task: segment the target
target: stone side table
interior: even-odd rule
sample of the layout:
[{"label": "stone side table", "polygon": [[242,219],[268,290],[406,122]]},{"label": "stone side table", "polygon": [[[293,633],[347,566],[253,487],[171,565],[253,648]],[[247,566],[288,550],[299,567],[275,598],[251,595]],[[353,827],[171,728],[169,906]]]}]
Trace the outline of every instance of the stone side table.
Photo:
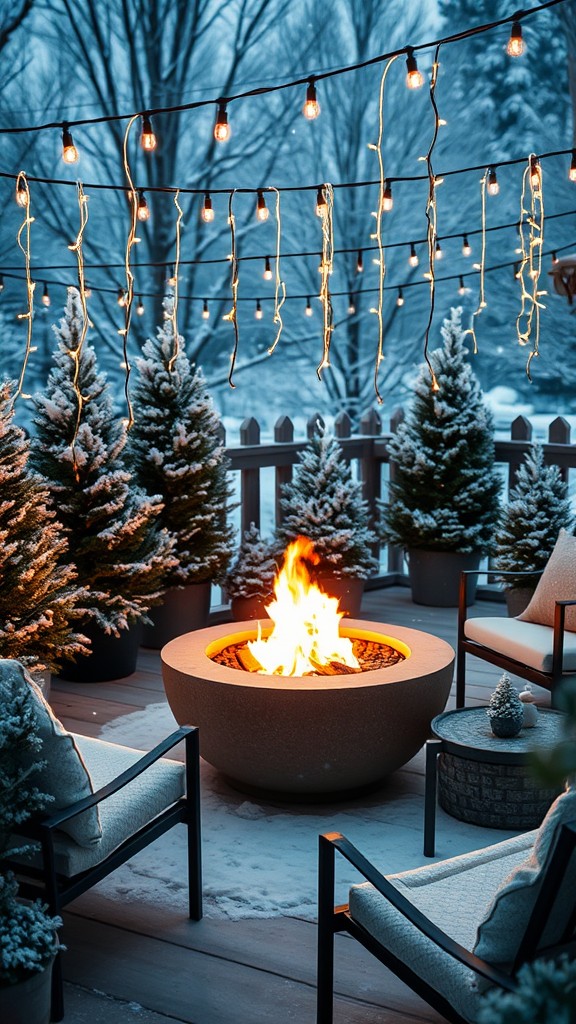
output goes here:
[{"label": "stone side table", "polygon": [[463,821],[486,827],[522,831],[538,827],[559,790],[542,786],[532,775],[528,766],[528,754],[534,747],[550,747],[560,738],[563,714],[556,710],[539,708],[538,724],[534,728],[523,729],[518,736],[508,739],[497,738],[492,733],[485,706],[448,711],[436,716],[431,723],[433,738],[426,743],[426,759],[424,856],[434,856],[436,800],[447,813]]}]

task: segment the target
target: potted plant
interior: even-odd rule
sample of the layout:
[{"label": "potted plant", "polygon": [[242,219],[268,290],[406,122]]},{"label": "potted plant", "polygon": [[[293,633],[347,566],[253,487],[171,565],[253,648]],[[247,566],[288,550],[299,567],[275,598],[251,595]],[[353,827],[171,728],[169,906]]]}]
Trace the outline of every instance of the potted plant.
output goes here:
[{"label": "potted plant", "polygon": [[510,993],[496,989],[488,992],[483,999],[478,1018],[478,1024],[571,1024],[576,1018],[576,962],[566,953],[556,959],[540,959],[522,966],[518,972],[516,989]]},{"label": "potted plant", "polygon": [[[538,573],[543,570],[553,550],[561,528],[570,531],[574,522],[567,484],[562,478],[557,466],[545,466],[543,447],[536,442],[527,453],[517,472],[514,486],[510,492],[508,503],[501,511],[495,537],[494,564],[498,570],[508,572]],[[521,575],[516,577],[507,575],[503,578],[509,615],[518,615],[527,607],[538,581],[537,576]]]},{"label": "potted plant", "polygon": [[313,541],[320,562],[313,570],[314,581],[327,593],[340,599],[340,610],[353,617],[358,616],[365,579],[378,567],[371,550],[378,539],[370,527],[368,503],[362,498],[362,484],[353,479],[350,464],[345,460],[341,446],[336,438],[319,428],[301,453],[291,481],[283,486],[281,499],[282,521],[277,530],[277,541],[285,546],[301,535]]},{"label": "potted plant", "polygon": [[164,299],[165,319],[155,338],[147,340],[136,363],[138,374],[133,393],[135,422],[129,436],[128,455],[136,481],[147,494],[161,496],[160,522],[173,539],[176,559],[163,574],[162,586],[165,592],[162,605],[152,613],[153,627],[145,630],[144,644],[159,648],[175,636],[207,624],[212,583],[222,581],[231,558],[233,530],[227,522],[227,506],[231,493],[221,428],[201,370],[191,364],[186,354],[184,338],[175,333],[172,296]]},{"label": "potted plant", "polygon": [[[0,775],[0,1019],[7,1024],[48,1024],[50,1013],[51,966],[58,947],[57,930],[62,923],[60,918],[51,916],[39,901],[30,903],[19,899],[16,878],[3,865],[14,834],[31,815],[46,806],[50,799],[37,788],[34,780],[39,777],[44,764],[35,758],[41,745],[37,733],[31,694],[19,687],[2,693],[2,714],[0,718],[0,761],[2,768]],[[21,855],[26,851],[20,846],[17,851]]]},{"label": "potted plant", "polygon": [[20,660],[32,673],[49,676],[51,672],[57,672],[63,660],[89,652],[86,639],[73,630],[72,620],[86,595],[74,582],[76,574],[68,559],[68,545],[54,511],[49,504],[49,493],[41,478],[30,469],[30,445],[24,433],[14,422],[11,384],[5,380],[0,386],[0,547],[0,658]]},{"label": "potted plant", "polygon": [[231,602],[232,617],[236,620],[255,619],[267,616],[265,605],[273,598],[273,584],[278,571],[275,548],[272,543],[264,540],[255,524],[251,523],[249,529],[245,531],[233,562],[224,579],[224,589]]},{"label": "potted plant", "polygon": [[45,393],[36,396],[36,435],[32,442],[32,461],[45,481],[65,531],[79,583],[88,592],[75,617],[78,625],[92,643],[92,654],[66,666],[59,674],[76,681],[91,682],[126,676],[134,672],[140,637],[139,627],[151,606],[161,600],[163,578],[175,563],[172,538],[159,526],[160,498],[149,498],[133,481],[122,457],[126,439],[125,426],[114,413],[106,377],[97,371],[95,351],[87,341],[80,345],[83,313],[78,290],[70,288],[63,320],[55,331],[58,343]]},{"label": "potted plant", "polygon": [[432,387],[428,367],[423,365],[416,383],[412,405],[389,445],[390,460],[395,464],[389,502],[381,502],[381,535],[384,540],[404,548],[408,555],[409,572],[413,601],[426,605],[457,606],[460,570],[478,568],[481,556],[489,550],[497,517],[500,482],[494,464],[493,422],[469,362],[458,308],[453,310],[442,326],[443,347],[430,354],[438,389]]}]

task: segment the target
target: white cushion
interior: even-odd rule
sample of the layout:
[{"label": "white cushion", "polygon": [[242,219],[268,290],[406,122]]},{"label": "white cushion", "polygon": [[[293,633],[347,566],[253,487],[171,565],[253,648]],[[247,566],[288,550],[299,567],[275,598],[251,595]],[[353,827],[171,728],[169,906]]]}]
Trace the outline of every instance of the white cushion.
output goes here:
[{"label": "white cushion", "polygon": [[[467,949],[472,949],[478,924],[486,911],[491,894],[518,863],[523,862],[534,841],[535,832],[530,832],[480,850],[399,874],[386,876],[389,881],[436,925]],[[351,916],[403,962],[442,993],[459,1013],[471,1020],[476,1019],[480,995],[470,969],[456,961],[424,936],[369,883],[351,887],[349,898]]]},{"label": "white cushion", "polygon": [[[55,798],[45,807],[47,814],[66,807],[93,792],[90,775],[72,736],[54,715],[37,685],[19,662],[6,659],[0,661],[0,720],[3,716],[3,704],[6,699],[25,687],[31,692],[38,736],[43,744],[40,751],[22,751],[22,765],[28,767],[40,760],[47,762],[41,772],[30,780],[43,792]],[[91,847],[99,843],[102,833],[98,812],[96,808],[87,810],[62,826],[64,831],[81,847]]]},{"label": "white cushion", "polygon": [[[553,803],[536,834],[533,848],[527,858],[513,870],[495,895],[492,903],[479,927],[474,953],[492,963],[512,963],[517,954],[519,945],[533,909],[543,875],[562,825],[576,821],[576,788],[569,787]],[[542,947],[559,943],[564,930],[574,911],[576,895],[576,854],[573,854],[553,911],[550,915],[543,936]]]},{"label": "white cushion", "polygon": [[[528,606],[519,617],[522,621],[532,622],[550,626],[554,625],[555,605],[556,600],[576,600],[576,537],[561,529],[556,543]],[[576,631],[576,606],[566,608],[565,626],[567,630]]]},{"label": "white cushion", "polygon": [[[471,640],[535,669],[550,673],[552,668],[553,632],[552,627],[502,616],[502,617],[471,618],[466,620],[464,626],[465,637]],[[567,631],[564,636],[564,655],[563,666],[565,671],[576,672],[576,634]]]}]

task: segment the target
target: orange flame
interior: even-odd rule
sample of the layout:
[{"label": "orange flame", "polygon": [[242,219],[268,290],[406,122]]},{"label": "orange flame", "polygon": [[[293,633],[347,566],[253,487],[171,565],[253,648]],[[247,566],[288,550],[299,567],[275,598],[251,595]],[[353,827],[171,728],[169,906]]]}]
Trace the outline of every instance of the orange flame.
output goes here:
[{"label": "orange flame", "polygon": [[247,642],[250,652],[262,667],[262,673],[286,676],[301,676],[312,673],[319,667],[334,661],[358,669],[359,664],[353,652],[352,641],[339,635],[339,624],[343,613],[338,611],[338,599],[328,596],[311,581],[306,561],[317,565],[319,558],[310,539],[299,537],[286,548],[283,566],[274,583],[275,599],[265,608],[274,624],[269,637],[263,638],[259,627],[257,640]]}]

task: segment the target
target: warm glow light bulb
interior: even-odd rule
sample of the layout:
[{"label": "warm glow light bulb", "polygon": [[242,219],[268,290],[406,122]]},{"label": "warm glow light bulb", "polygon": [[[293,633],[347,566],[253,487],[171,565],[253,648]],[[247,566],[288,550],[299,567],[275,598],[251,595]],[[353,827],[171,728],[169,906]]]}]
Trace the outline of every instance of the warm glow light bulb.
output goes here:
[{"label": "warm glow light bulb", "polygon": [[576,149],[572,150],[571,162],[569,170],[569,180],[575,182],[576,182]]},{"label": "warm glow light bulb", "polygon": [[257,320],[261,320],[263,316],[263,312],[261,307],[261,303],[259,299],[256,301],[255,317]]},{"label": "warm glow light bulb", "polygon": [[136,310],[137,315],[140,316],[144,315],[145,309],[144,305],[141,298],[139,296],[137,305]]},{"label": "warm glow light bulb", "polygon": [[537,157],[533,156],[530,159],[530,181],[533,189],[539,189],[541,185],[541,169],[539,161]]},{"label": "warm glow light bulb", "polygon": [[140,144],[143,149],[148,152],[151,152],[155,150],[157,145],[157,140],[152,127],[150,116],[147,114],[142,114],[142,130],[140,140]]},{"label": "warm glow light bulb", "polygon": [[313,316],[313,311],[310,300],[310,297],[307,297],[307,300],[305,310],[305,315],[309,317]]},{"label": "warm glow light bulb", "polygon": [[399,288],[398,291],[397,299],[396,300],[396,305],[401,308],[404,304],[404,298],[402,288]]},{"label": "warm glow light bulb", "polygon": [[49,293],[47,284],[44,284],[44,287],[42,297],[42,303],[45,307],[49,307],[51,305],[51,301]]},{"label": "warm glow light bulb", "polygon": [[418,266],[419,260],[413,243],[411,243],[410,255],[408,259],[409,264],[412,268]]},{"label": "warm glow light bulb", "polygon": [[407,69],[406,84],[409,89],[414,90],[422,87],[424,81],[422,73],[418,69],[416,58],[414,56],[413,50],[410,46],[407,50],[407,54],[406,65]]},{"label": "warm glow light bulb", "polygon": [[306,98],[302,111],[303,115],[309,120],[314,120],[319,116],[321,109],[316,94],[316,89],[313,78],[311,79],[307,87]]},{"label": "warm glow light bulb", "polygon": [[467,234],[463,235],[462,254],[465,257],[469,257],[472,252],[472,248],[469,243]]},{"label": "warm glow light bulb", "polygon": [[554,264],[558,263],[558,259],[556,251],[552,251],[551,255],[552,263],[553,264]]},{"label": "warm glow light bulb", "polygon": [[522,28],[521,23],[517,20],[515,20],[512,25],[511,34],[507,46],[507,54],[512,57],[516,57],[520,56],[524,53],[525,49],[522,33]]},{"label": "warm glow light bulb", "polygon": [[5,286],[4,284],[4,280],[3,275],[0,275],[0,292],[2,292],[3,291]]},{"label": "warm glow light bulb", "polygon": [[206,223],[211,223],[214,219],[214,212],[212,204],[211,197],[209,193],[205,193],[203,205],[201,211],[201,216],[202,220]]},{"label": "warm glow light bulb", "polygon": [[358,250],[356,269],[357,273],[362,273],[364,269],[363,254],[362,250]]},{"label": "warm glow light bulb", "polygon": [[499,184],[497,178],[496,171],[493,167],[489,171],[487,185],[487,191],[489,195],[493,196],[498,195],[499,191]]},{"label": "warm glow light bulb", "polygon": [[137,212],[137,217],[139,221],[147,221],[150,217],[150,210],[143,192],[141,190],[138,195]]},{"label": "warm glow light bulb", "polygon": [[439,241],[437,241],[435,248],[435,259],[440,261],[443,257],[443,251],[442,249]]},{"label": "warm glow light bulb", "polygon": [[214,137],[217,142],[227,142],[231,134],[225,102],[219,102],[214,128]]},{"label": "warm glow light bulb", "polygon": [[317,216],[321,217],[325,216],[327,209],[326,199],[324,193],[323,189],[321,186],[317,191],[316,208],[316,212]]},{"label": "warm glow light bulb", "polygon": [[259,222],[264,222],[268,219],[269,215],[269,211],[266,205],[265,198],[262,190],[258,190],[257,196],[256,217]]},{"label": "warm glow light bulb", "polygon": [[74,144],[72,136],[68,128],[64,125],[62,132],[62,157],[64,161],[69,164],[77,163],[79,157],[78,152]]},{"label": "warm glow light bulb", "polygon": [[266,255],[265,260],[265,267],[263,273],[263,278],[266,280],[271,280],[273,275],[272,274],[271,266],[270,261],[270,257]]},{"label": "warm glow light bulb", "polygon": [[464,295],[466,292],[466,288],[464,284],[463,276],[459,276],[459,286],[458,291],[460,295]]},{"label": "warm glow light bulb", "polygon": [[207,300],[205,298],[203,301],[202,319],[208,320],[210,316],[210,313]]},{"label": "warm glow light bulb", "polygon": [[28,190],[26,186],[22,181],[17,186],[15,194],[15,198],[16,202],[20,207],[25,208],[28,202]]},{"label": "warm glow light bulb", "polygon": [[126,296],[123,288],[119,286],[117,296],[117,302],[119,306],[124,307],[126,304]]},{"label": "warm glow light bulb", "polygon": [[382,199],[382,209],[387,212],[391,211],[393,207],[393,200],[391,184],[389,181],[387,181],[383,192]]},{"label": "warm glow light bulb", "polygon": [[170,274],[168,278],[166,283],[171,287],[175,287],[177,283],[177,278],[174,266],[172,266],[171,269]]},{"label": "warm glow light bulb", "polygon": [[352,293],[350,293],[347,311],[349,315],[353,315],[356,310],[355,304],[354,297]]}]

